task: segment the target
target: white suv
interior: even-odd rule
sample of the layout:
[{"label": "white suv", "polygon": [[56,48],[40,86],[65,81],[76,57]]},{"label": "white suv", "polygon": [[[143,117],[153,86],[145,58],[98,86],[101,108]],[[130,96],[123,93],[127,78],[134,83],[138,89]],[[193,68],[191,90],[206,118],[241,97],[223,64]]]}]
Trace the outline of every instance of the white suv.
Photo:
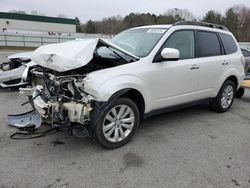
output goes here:
[{"label": "white suv", "polygon": [[[236,91],[244,77],[244,59],[233,35],[223,26],[212,24],[196,22],[179,22],[173,25],[157,25],[132,28],[119,34],[109,41],[99,40],[79,40],[62,44],[44,46],[34,52],[32,60],[45,68],[39,72],[43,72],[44,85],[38,85],[33,95],[35,110],[43,119],[58,127],[75,127],[87,128],[89,135],[94,138],[103,146],[107,148],[117,148],[127,143],[135,133],[141,119],[146,118],[152,115],[206,101],[210,103],[212,109],[218,112],[226,112],[232,105]],[[39,73],[38,69],[34,74]]]}]

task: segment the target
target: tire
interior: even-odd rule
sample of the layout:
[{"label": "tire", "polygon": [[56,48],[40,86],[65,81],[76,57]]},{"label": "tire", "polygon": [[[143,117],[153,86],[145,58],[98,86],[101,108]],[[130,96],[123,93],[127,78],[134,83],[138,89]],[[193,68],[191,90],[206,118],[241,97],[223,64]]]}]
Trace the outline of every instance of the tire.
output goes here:
[{"label": "tire", "polygon": [[110,104],[99,113],[100,120],[96,123],[96,127],[94,133],[94,137],[97,142],[104,147],[108,149],[114,149],[122,146],[128,143],[133,136],[134,136],[135,132],[139,125],[140,119],[140,115],[139,110],[136,104],[131,99],[127,98],[119,98]]},{"label": "tire", "polygon": [[240,98],[244,95],[245,89],[244,88],[240,88],[236,93],[236,98]]},{"label": "tire", "polygon": [[218,112],[223,113],[229,110],[233,103],[235,97],[236,89],[235,89],[236,87],[233,81],[229,80],[226,80],[222,86],[218,94],[214,100],[210,102],[210,108],[215,111]]}]

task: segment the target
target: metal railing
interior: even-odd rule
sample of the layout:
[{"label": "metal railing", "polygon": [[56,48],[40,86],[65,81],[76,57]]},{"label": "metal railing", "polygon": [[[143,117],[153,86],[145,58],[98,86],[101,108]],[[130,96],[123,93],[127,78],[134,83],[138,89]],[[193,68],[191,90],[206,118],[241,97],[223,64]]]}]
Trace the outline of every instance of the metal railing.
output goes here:
[{"label": "metal railing", "polygon": [[113,37],[111,35],[95,34],[78,34],[71,36],[59,36],[39,35],[19,34],[4,33],[0,33],[0,46],[9,47],[37,47],[48,44],[65,42],[68,41],[73,40],[77,38],[109,38]]},{"label": "metal railing", "polygon": [[238,43],[240,47],[245,49],[250,50],[250,42],[240,42]]},{"label": "metal railing", "polygon": [[[0,48],[1,46],[10,47],[37,47],[48,44],[65,42],[71,40],[73,40],[77,38],[110,38],[114,37],[112,35],[96,34],[95,34],[75,33],[70,36],[58,36],[40,35],[24,34],[6,33],[0,32]],[[239,42],[240,47],[243,48],[250,50],[250,42]]]}]

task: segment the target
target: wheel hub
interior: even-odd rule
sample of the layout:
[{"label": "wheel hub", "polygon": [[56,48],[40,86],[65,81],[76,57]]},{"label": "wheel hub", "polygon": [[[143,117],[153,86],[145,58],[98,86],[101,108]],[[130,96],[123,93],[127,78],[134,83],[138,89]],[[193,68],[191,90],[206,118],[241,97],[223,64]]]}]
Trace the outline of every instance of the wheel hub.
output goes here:
[{"label": "wheel hub", "polygon": [[232,86],[230,85],[229,85],[226,87],[225,88],[222,94],[221,105],[224,109],[228,108],[231,104],[233,100],[234,94],[234,90]]},{"label": "wheel hub", "polygon": [[103,132],[106,139],[111,142],[118,142],[124,140],[131,132],[133,128],[134,124],[134,113],[130,107],[126,105],[120,105],[113,107],[106,115],[104,119],[103,126]]}]

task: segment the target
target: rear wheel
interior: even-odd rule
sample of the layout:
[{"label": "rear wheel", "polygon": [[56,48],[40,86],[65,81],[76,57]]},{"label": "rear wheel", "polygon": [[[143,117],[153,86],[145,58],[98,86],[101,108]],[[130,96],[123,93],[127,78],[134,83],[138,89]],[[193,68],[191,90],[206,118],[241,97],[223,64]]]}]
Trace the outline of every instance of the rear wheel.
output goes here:
[{"label": "rear wheel", "polygon": [[112,149],[120,147],[124,145],[129,142],[129,141],[133,136],[139,124],[140,114],[139,116],[139,111],[137,106],[131,99],[127,98],[118,98],[114,103],[110,105],[100,114],[101,116],[100,120],[97,124],[95,131],[95,137],[98,142],[103,146],[106,148]]},{"label": "rear wheel", "polygon": [[230,80],[226,80],[220,90],[216,98],[211,102],[210,101],[210,106],[212,110],[219,112],[225,112],[229,110],[233,103],[235,95],[235,86],[234,82]]}]

